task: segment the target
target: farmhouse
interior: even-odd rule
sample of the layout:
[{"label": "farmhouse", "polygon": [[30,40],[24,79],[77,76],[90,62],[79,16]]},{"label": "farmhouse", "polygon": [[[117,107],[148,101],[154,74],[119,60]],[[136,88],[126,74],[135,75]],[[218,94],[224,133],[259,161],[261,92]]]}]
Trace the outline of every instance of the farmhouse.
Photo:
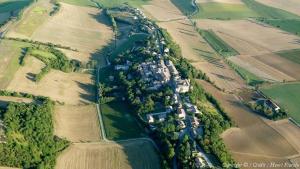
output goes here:
[{"label": "farmhouse", "polygon": [[127,65],[116,65],[115,68],[115,70],[128,70],[129,68],[129,66]]}]

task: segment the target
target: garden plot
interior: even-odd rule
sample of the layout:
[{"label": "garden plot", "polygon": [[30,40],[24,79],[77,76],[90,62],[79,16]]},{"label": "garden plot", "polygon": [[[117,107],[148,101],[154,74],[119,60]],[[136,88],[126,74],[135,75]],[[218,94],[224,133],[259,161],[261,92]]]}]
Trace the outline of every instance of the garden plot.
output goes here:
[{"label": "garden plot", "polygon": [[300,15],[300,1],[298,0],[256,0],[259,2],[263,4],[277,8],[282,9],[295,14]]},{"label": "garden plot", "polygon": [[229,21],[211,20],[206,19],[204,20],[196,20],[198,26],[203,29],[211,29],[220,37],[232,47],[236,50],[241,54],[252,55],[256,55],[290,49],[300,48],[300,37],[297,36],[263,24],[259,24],[251,20],[233,20]]}]

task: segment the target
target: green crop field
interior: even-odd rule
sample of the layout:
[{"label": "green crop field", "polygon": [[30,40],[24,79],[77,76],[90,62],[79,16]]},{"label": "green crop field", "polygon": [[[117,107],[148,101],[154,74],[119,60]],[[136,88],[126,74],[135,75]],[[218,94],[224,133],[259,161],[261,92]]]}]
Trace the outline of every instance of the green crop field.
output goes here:
[{"label": "green crop field", "polygon": [[187,15],[191,14],[197,10],[196,8],[192,6],[192,0],[171,0],[171,1],[183,14]]},{"label": "green crop field", "polygon": [[300,36],[300,19],[259,19],[259,21],[266,23],[272,26],[283,30]]},{"label": "green crop field", "polygon": [[260,17],[272,19],[299,19],[300,17],[287,11],[272,7],[262,4],[254,0],[243,0],[243,1],[246,5],[247,6],[254,11],[259,14]]},{"label": "green crop field", "polygon": [[260,84],[264,82],[265,81],[254,74],[243,68],[239,66],[228,60],[228,63],[231,68],[237,72],[237,74],[239,74],[247,83],[248,84],[252,86],[254,86]]},{"label": "green crop field", "polygon": [[147,3],[150,0],[59,0],[59,1],[75,5],[84,6],[88,6],[97,7],[97,3],[103,7],[108,8],[108,7],[112,7],[120,5],[126,3],[131,4],[129,5],[137,7]]},{"label": "green crop field", "polygon": [[193,17],[196,18],[200,18],[219,19],[225,20],[228,19],[242,19],[250,17],[257,17],[258,15],[254,11],[250,9],[246,6],[242,4],[230,4],[220,3],[210,2],[208,3],[202,3],[198,4],[199,10],[199,12]]},{"label": "green crop field", "polygon": [[31,3],[31,0],[0,0],[0,24],[4,23],[4,22],[12,16],[17,16],[18,12],[25,7]]},{"label": "green crop field", "polygon": [[291,50],[281,51],[277,53],[278,55],[287,59],[293,62],[300,64],[300,49],[295,49]]},{"label": "green crop field", "polygon": [[300,16],[297,15],[284,10],[268,6],[260,3],[253,0],[243,0],[244,3],[251,9],[258,13],[260,17],[259,16],[258,21],[263,22],[272,26],[294,34],[300,34]]},{"label": "green crop field", "polygon": [[288,84],[284,84],[270,85],[272,86],[261,88],[262,92],[271,98],[277,103],[285,109],[289,114],[292,117],[299,123],[300,123],[300,83],[292,83]]},{"label": "green crop field", "polygon": [[143,131],[141,127],[138,124],[131,111],[131,110],[125,102],[118,102],[114,101],[109,103],[103,104],[101,106],[101,110],[103,118],[104,126],[106,133],[108,139],[117,140],[124,139],[135,138],[143,136]]},{"label": "green crop field", "polygon": [[14,11],[19,10],[23,8],[28,5],[31,1],[32,0],[0,0],[0,13],[2,13]]},{"label": "green crop field", "polygon": [[236,50],[231,47],[224,41],[216,35],[213,31],[209,30],[201,30],[200,33],[203,38],[211,45],[213,49],[221,55],[225,57],[227,57],[237,55],[239,54]]}]

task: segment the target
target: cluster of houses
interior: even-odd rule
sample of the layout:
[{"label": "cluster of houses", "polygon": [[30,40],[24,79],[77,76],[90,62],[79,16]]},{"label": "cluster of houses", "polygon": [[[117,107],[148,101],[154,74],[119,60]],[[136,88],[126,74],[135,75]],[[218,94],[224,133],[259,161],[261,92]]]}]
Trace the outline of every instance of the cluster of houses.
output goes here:
[{"label": "cluster of houses", "polygon": [[[160,89],[165,86],[170,86],[173,91],[173,96],[169,98],[172,102],[171,106],[165,107],[163,111],[150,113],[146,115],[147,122],[150,124],[151,129],[156,129],[156,123],[161,123],[165,121],[169,114],[176,114],[177,117],[176,122],[177,126],[180,128],[182,133],[189,133],[189,131],[196,131],[195,134],[199,134],[198,130],[202,127],[198,118],[197,120],[196,114],[201,114],[197,106],[192,104],[189,99],[183,95],[191,90],[191,83],[189,79],[183,79],[173,62],[168,58],[169,54],[169,50],[159,28],[153,23],[145,17],[145,15],[138,9],[128,8],[124,7],[121,9],[134,14],[133,20],[136,20],[136,24],[134,29],[130,30],[136,33],[141,32],[148,33],[152,39],[154,46],[149,45],[143,49],[146,53],[152,56],[155,59],[151,61],[146,61],[139,64],[138,71],[143,81],[146,82],[148,90],[154,92]],[[202,152],[198,149],[196,149],[195,152],[196,153],[195,160],[196,165],[200,167],[204,167],[208,165],[208,160]],[[124,65],[115,65],[115,70],[119,70],[126,71],[130,69],[131,63],[127,61]]]}]

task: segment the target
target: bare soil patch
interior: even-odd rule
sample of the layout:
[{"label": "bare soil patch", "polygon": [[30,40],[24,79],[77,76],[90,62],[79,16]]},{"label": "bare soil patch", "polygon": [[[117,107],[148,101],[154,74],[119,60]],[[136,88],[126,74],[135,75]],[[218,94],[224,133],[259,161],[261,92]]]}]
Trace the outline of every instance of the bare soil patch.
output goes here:
[{"label": "bare soil patch", "polygon": [[[288,159],[290,156],[299,155],[299,153],[295,147],[289,141],[290,138],[284,135],[284,133],[279,132],[269,125],[260,117],[249,109],[243,105],[237,97],[233,95],[223,93],[218,90],[208,83],[203,81],[199,81],[207,92],[211,93],[221,104],[224,109],[233,120],[236,124],[238,128],[232,128],[223,132],[222,137],[226,145],[229,149],[233,156],[236,161],[241,163],[246,162],[250,163],[259,162],[268,162],[266,163],[274,162],[278,163],[283,162],[288,162]],[[295,136],[293,139],[297,139]],[[247,168],[246,166],[241,168]]]},{"label": "bare soil patch", "polygon": [[214,2],[221,3],[236,4],[242,4],[244,3],[240,0],[196,0],[196,3],[207,3]]},{"label": "bare soil patch", "polygon": [[197,24],[200,28],[205,29],[211,29],[232,47],[237,50],[240,54],[245,55],[256,55],[284,50],[291,49],[300,48],[300,38],[297,36],[269,26],[263,24],[259,24],[254,21],[250,20],[234,20],[228,21],[212,20],[207,19],[203,20],[197,20]]},{"label": "bare soil patch", "polygon": [[257,0],[257,1],[266,5],[281,9],[288,11],[295,14],[300,15],[300,1],[298,0]]},{"label": "bare soil patch", "polygon": [[47,96],[54,100],[74,105],[77,104],[83,104],[87,103],[94,102],[95,98],[95,89],[92,78],[91,74],[73,73],[66,73],[56,70],[51,70],[40,82],[36,83],[33,79],[34,75],[40,72],[40,69],[45,65],[37,59],[29,56],[25,62],[25,66],[21,67],[16,73],[13,79],[8,86],[7,90],[22,92],[30,93],[36,95]]},{"label": "bare soil patch", "polygon": [[59,105],[55,107],[54,120],[55,127],[54,131],[55,135],[66,139],[72,142],[80,142],[95,141],[99,141],[100,139],[100,130],[98,117],[96,112],[96,108],[95,105],[75,105],[77,106],[69,105],[63,105],[59,106]]},{"label": "bare soil patch", "polygon": [[0,169],[20,169],[18,168],[6,167],[0,167]]},{"label": "bare soil patch", "polygon": [[56,44],[60,44],[65,46],[69,46],[87,54],[94,53],[103,46],[112,38],[113,34],[112,29],[109,27],[107,19],[101,11],[97,8],[83,7],[61,3],[61,8],[59,13],[52,17],[49,21],[44,24],[33,34],[32,38],[39,41],[46,42],[51,42]]},{"label": "bare soil patch", "polygon": [[186,20],[179,20],[181,21],[164,22],[160,22],[159,25],[164,28],[167,29],[171,36],[174,38],[175,42],[179,44],[182,50],[183,57],[187,58],[191,63],[192,65],[206,73],[210,78],[218,86],[223,89],[223,88],[228,91],[232,91],[239,90],[245,87],[243,80],[218,56],[216,54],[210,46],[206,42],[194,29],[190,22]]},{"label": "bare soil patch", "polygon": [[[265,62],[260,61],[260,60],[255,57],[247,55],[239,55],[241,56],[237,56],[231,57],[228,59],[237,65],[244,68],[245,69],[261,78],[267,81],[276,82],[281,82],[284,80],[289,81],[293,81],[296,79],[291,76],[285,73],[281,70],[277,69],[278,65],[273,65],[269,62],[272,62],[276,63],[276,57],[269,58],[269,60],[270,61],[266,61],[266,58],[262,58],[263,57],[265,57],[265,55],[261,55],[261,56],[261,60],[265,60]],[[268,63],[267,65],[266,62]]]},{"label": "bare soil patch", "polygon": [[56,169],[141,169],[139,168],[148,169],[160,169],[160,164],[159,159],[154,150],[152,144],[147,141],[136,140],[120,144],[115,143],[111,142],[90,143],[80,144],[73,144],[60,155],[57,161]]},{"label": "bare soil patch", "polygon": [[145,10],[147,14],[149,14],[159,21],[168,21],[177,19],[181,19],[186,18],[176,6],[169,0],[151,0],[148,5],[143,5],[143,7]]}]

